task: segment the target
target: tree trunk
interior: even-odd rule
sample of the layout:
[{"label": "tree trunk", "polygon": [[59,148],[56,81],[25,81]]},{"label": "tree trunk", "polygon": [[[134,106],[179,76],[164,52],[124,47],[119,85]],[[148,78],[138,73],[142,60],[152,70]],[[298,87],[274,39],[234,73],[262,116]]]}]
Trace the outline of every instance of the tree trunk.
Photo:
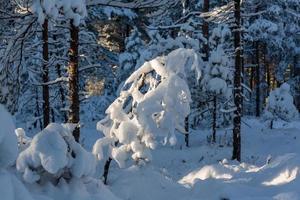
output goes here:
[{"label": "tree trunk", "polygon": [[216,131],[217,115],[217,100],[216,95],[213,100],[213,117],[212,132],[213,130],[212,135],[212,143],[216,143]]},{"label": "tree trunk", "polygon": [[[69,117],[68,121],[69,123],[78,124],[80,119],[79,118],[79,84],[78,63],[78,52],[79,32],[79,28],[73,25],[73,21],[72,19],[70,24],[71,26],[70,33],[71,39],[70,43],[69,58],[70,59],[69,64],[68,70],[69,76],[69,96],[70,100]],[[78,125],[73,132],[73,135],[76,141],[79,142],[80,134],[80,130]]]},{"label": "tree trunk", "polygon": [[259,117],[260,115],[260,80],[261,82],[260,77],[260,49],[259,49],[260,47],[259,42],[255,42],[256,54],[256,81],[255,79],[256,85],[256,117]]},{"label": "tree trunk", "polygon": [[43,69],[42,73],[43,85],[43,126],[44,128],[49,124],[50,120],[50,112],[49,93],[49,87],[47,83],[49,82],[49,76],[48,78],[49,68],[48,64],[49,58],[48,52],[49,54],[48,45],[48,21],[46,18],[42,26],[43,30],[42,29],[43,47]]},{"label": "tree trunk", "polygon": [[234,84],[234,102],[236,109],[234,112],[233,125],[233,151],[232,160],[237,159],[235,160],[241,161],[241,113],[242,109],[241,102],[242,97],[241,94],[241,25],[240,4],[240,0],[235,0],[234,3],[235,11],[234,9],[235,25],[234,36],[235,58],[235,63]]},{"label": "tree trunk", "polygon": [[[241,45],[240,43],[241,47],[241,81],[244,85],[245,81],[245,80],[244,73],[245,75],[244,62],[244,44],[243,42],[244,38],[244,34],[242,33],[244,33],[241,29],[240,35],[241,33]],[[243,116],[244,110],[244,100],[243,96],[245,95],[244,93],[244,89],[242,85],[241,90],[241,92],[243,95],[241,99],[241,105],[242,107],[241,112],[241,116]],[[241,27],[243,27],[244,21],[242,17],[241,20]]]},{"label": "tree trunk", "polygon": [[109,172],[110,164],[112,160],[113,159],[109,157],[105,164],[104,168],[103,179],[104,184],[107,185],[108,174]]},{"label": "tree trunk", "polygon": [[185,141],[186,147],[189,147],[189,118],[188,115],[185,119],[185,130],[186,132],[185,137]]},{"label": "tree trunk", "polygon": [[[204,21],[202,27],[202,32],[205,39],[206,37],[206,43],[204,43],[203,50],[205,56],[203,60],[206,61],[208,61],[209,55],[209,43],[208,45],[209,37],[209,25],[205,18],[204,17]],[[203,5],[203,12],[206,13],[204,12],[209,12],[209,0],[204,0]]]}]

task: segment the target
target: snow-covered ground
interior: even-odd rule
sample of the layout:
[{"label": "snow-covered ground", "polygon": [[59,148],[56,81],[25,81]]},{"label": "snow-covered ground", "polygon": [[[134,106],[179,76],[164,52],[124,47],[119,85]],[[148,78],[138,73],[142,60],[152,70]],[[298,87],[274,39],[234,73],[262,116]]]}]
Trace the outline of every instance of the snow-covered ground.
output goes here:
[{"label": "snow-covered ground", "polygon": [[[183,136],[178,134],[178,143],[175,147],[161,146],[153,152],[153,160],[151,164],[143,167],[130,166],[125,169],[119,169],[115,162],[113,164],[109,176],[108,187],[117,196],[125,200],[163,200],[168,199],[177,200],[195,200],[200,199],[215,200],[226,199],[235,200],[253,199],[296,200],[300,199],[300,179],[299,175],[300,171],[300,147],[299,122],[294,123],[287,126],[271,130],[256,119],[252,119],[246,118],[242,131],[242,163],[230,160],[232,147],[226,145],[230,139],[231,131],[228,131],[225,137],[225,130],[219,130],[219,142],[215,145],[208,145],[207,138],[209,131],[193,131],[190,136],[191,144],[189,148],[184,147]],[[83,135],[92,135],[96,138],[95,132],[92,134],[87,128]]]},{"label": "snow-covered ground", "polygon": [[[112,162],[108,179],[108,186],[104,186],[99,179],[74,180],[70,183],[62,182],[55,186],[51,185],[41,186],[25,184],[25,189],[21,181],[21,177],[14,172],[10,173],[6,170],[1,172],[1,179],[0,184],[4,185],[8,179],[25,194],[29,192],[34,199],[52,199],[57,200],[69,198],[80,200],[118,200],[164,200],[168,199],[177,200],[219,200],[223,199],[238,200],[265,200],[300,200],[300,175],[300,122],[294,122],[286,125],[278,123],[274,124],[275,129],[269,129],[267,125],[254,118],[244,118],[242,129],[242,163],[230,160],[232,148],[230,144],[231,130],[218,130],[217,144],[213,145],[208,144],[206,137],[210,134],[209,130],[192,131],[190,137],[190,148],[185,147],[183,135],[177,134],[178,142],[174,147],[159,145],[157,149],[152,152],[153,161],[147,165],[138,167],[130,164],[124,169],[120,169],[116,162]],[[101,135],[96,129],[96,123],[85,123],[82,129],[82,141],[85,148],[90,151],[94,143]],[[101,162],[98,170],[102,170]],[[16,194],[15,200],[20,199]]]}]

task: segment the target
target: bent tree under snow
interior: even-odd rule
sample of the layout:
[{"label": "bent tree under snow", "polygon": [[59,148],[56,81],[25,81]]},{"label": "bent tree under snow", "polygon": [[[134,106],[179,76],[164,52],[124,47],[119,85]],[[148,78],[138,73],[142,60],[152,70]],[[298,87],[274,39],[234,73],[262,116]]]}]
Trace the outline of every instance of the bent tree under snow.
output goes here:
[{"label": "bent tree under snow", "polygon": [[125,83],[119,97],[112,103],[106,111],[107,117],[97,123],[97,129],[103,133],[105,137],[98,140],[94,146],[93,151],[97,156],[99,160],[104,158],[103,151],[103,147],[110,146],[110,156],[122,167],[126,166],[126,162],[130,157],[138,163],[151,160],[151,149],[155,149],[158,140],[163,139],[165,144],[169,142],[173,146],[176,142],[175,132],[177,131],[185,134],[184,121],[190,110],[191,95],[186,78],[186,72],[195,70],[197,79],[201,77],[201,69],[202,61],[195,52],[194,50],[181,48],[173,51],[165,57],[159,57],[150,61],[145,63],[128,78]]}]

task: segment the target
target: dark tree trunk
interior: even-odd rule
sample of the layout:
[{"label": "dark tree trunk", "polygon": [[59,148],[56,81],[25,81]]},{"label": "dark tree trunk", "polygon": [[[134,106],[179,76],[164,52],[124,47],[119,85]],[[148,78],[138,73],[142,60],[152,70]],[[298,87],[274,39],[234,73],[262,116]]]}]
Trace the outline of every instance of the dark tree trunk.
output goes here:
[{"label": "dark tree trunk", "polygon": [[255,42],[256,56],[256,80],[255,78],[256,85],[256,116],[259,117],[260,115],[260,80],[261,82],[260,77],[260,47],[259,42]]},{"label": "dark tree trunk", "polygon": [[[204,61],[208,61],[209,55],[209,43],[208,45],[209,37],[209,26],[208,22],[204,19],[204,21],[202,27],[202,32],[205,39],[206,37],[207,42],[205,44],[204,42],[203,50],[204,56],[205,54]],[[203,5],[203,12],[206,13],[204,12],[209,12],[209,0],[204,0]]]},{"label": "dark tree trunk", "polygon": [[107,185],[108,174],[109,172],[110,164],[112,160],[113,159],[109,157],[105,164],[104,168],[103,179],[104,184]]},{"label": "dark tree trunk", "polygon": [[48,78],[49,68],[48,64],[49,58],[48,52],[49,54],[48,45],[48,21],[46,18],[42,26],[43,30],[42,32],[43,44],[43,69],[42,73],[43,85],[43,126],[44,128],[49,124],[50,120],[50,112],[49,93],[49,87],[47,83],[49,82],[49,76]]},{"label": "dark tree trunk", "polygon": [[235,25],[234,36],[235,58],[235,63],[234,84],[234,102],[236,109],[234,112],[233,125],[233,151],[232,160],[237,159],[235,160],[241,161],[241,114],[242,108],[241,103],[242,99],[241,92],[241,42],[241,23],[240,4],[240,0],[235,0],[234,3],[235,11],[234,9]]},{"label": "dark tree trunk", "polygon": [[212,130],[212,143],[216,143],[216,131],[217,115],[217,100],[216,95],[213,100],[213,115]]},{"label": "dark tree trunk", "polygon": [[[244,34],[242,33],[244,33],[241,29],[241,44],[240,44],[242,49],[241,50],[241,81],[244,85],[245,81],[245,80],[244,73],[245,75],[244,62],[244,44],[243,42],[244,38]],[[241,99],[241,105],[242,107],[241,116],[243,116],[244,110],[244,100],[243,96],[245,95],[244,93],[244,89],[242,85],[241,90],[241,92],[243,95]],[[243,18],[241,18],[241,27],[243,26],[244,22]]]},{"label": "dark tree trunk", "polygon": [[189,147],[189,118],[188,115],[185,119],[185,130],[186,132],[185,137],[185,141],[186,147]]},{"label": "dark tree trunk", "polygon": [[[69,117],[68,122],[71,123],[78,124],[80,119],[79,116],[80,107],[79,106],[79,84],[78,63],[78,50],[79,32],[79,28],[73,25],[73,20],[71,20],[70,27],[71,25],[70,33],[71,39],[70,43],[69,58],[70,59],[69,64],[68,70],[69,76],[69,96],[70,100]],[[80,134],[80,130],[77,126],[73,132],[73,135],[76,141],[79,142]]]}]

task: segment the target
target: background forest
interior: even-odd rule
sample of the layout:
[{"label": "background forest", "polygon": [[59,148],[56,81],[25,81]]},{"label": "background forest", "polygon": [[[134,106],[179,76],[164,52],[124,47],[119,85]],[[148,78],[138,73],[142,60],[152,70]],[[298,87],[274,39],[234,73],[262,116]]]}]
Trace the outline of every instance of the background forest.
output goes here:
[{"label": "background forest", "polygon": [[[257,193],[257,199],[295,200],[300,199],[300,194],[295,188],[299,187],[300,157],[299,146],[300,74],[300,0],[294,0],[123,0],[117,1],[103,0],[0,0],[0,125],[3,129],[0,136],[0,169],[6,169],[0,181],[0,189],[7,179],[12,180],[12,189],[3,200],[19,200],[23,194],[25,199],[42,199],[59,200],[68,197],[75,200],[102,199],[126,199],[141,200],[180,199],[193,200],[199,197],[206,199],[248,199],[252,190]],[[156,190],[156,196],[143,196],[147,189]],[[266,181],[260,179],[278,173],[279,178]],[[270,185],[283,187],[278,189],[262,189]],[[211,189],[219,190],[214,194],[209,193]],[[24,191],[17,195],[12,195],[15,191]],[[76,188],[81,188],[77,192],[71,195]],[[157,181],[161,183],[161,187],[156,186]],[[245,185],[239,187],[239,180]],[[139,184],[139,178],[145,179]],[[57,195],[49,195],[56,191]]]}]

